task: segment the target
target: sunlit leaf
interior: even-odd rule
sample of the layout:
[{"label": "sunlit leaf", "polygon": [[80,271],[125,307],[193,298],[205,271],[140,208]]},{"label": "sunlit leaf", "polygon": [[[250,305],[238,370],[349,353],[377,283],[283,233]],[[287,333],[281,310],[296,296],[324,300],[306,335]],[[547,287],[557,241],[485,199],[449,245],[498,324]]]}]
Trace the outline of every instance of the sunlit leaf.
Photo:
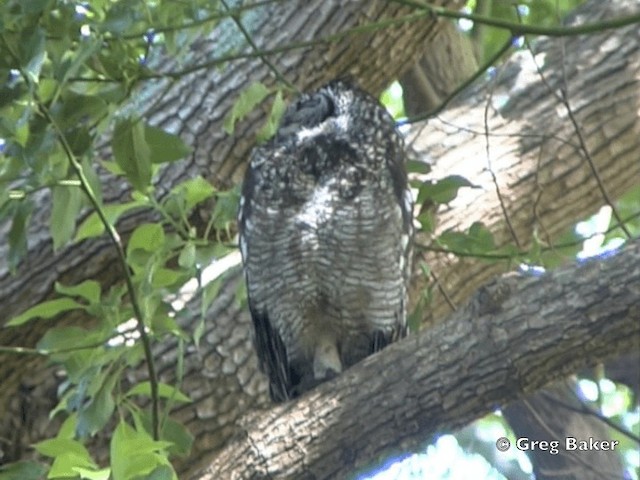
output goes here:
[{"label": "sunlit leaf", "polygon": [[66,286],[56,282],[55,285],[55,290],[59,293],[69,296],[78,296],[84,298],[90,303],[96,303],[100,300],[101,288],[100,283],[94,280],[87,280],[75,285]]},{"label": "sunlit leaf", "polygon": [[[162,383],[158,383],[158,397],[169,399],[179,403],[189,403],[193,401],[187,396],[175,387]],[[137,384],[126,393],[126,396],[143,395],[147,397],[151,397],[151,389],[149,380]]]},{"label": "sunlit leaf", "polygon": [[111,441],[110,452],[112,470],[114,478],[126,478],[145,477],[158,466],[164,465],[169,461],[159,453],[171,446],[171,442],[161,441],[154,441],[152,437],[142,429],[136,430],[125,422],[121,421],[114,430]]},{"label": "sunlit leaf", "polygon": [[463,177],[458,175],[452,175],[433,182],[425,182],[419,189],[417,201],[418,204],[422,204],[425,200],[431,200],[436,203],[443,204],[450,202],[457,196],[458,190],[462,187],[473,187],[473,184]]},{"label": "sunlit leaf", "polygon": [[19,326],[33,319],[38,318],[49,319],[63,312],[80,308],[85,308],[85,306],[69,298],[62,298],[43,302],[27,310],[21,314],[13,318],[6,323],[7,326]]},{"label": "sunlit leaf", "polygon": [[172,195],[181,195],[185,201],[185,207],[187,211],[191,210],[194,206],[211,197],[216,192],[212,184],[200,176],[182,182],[172,189]]},{"label": "sunlit leaf", "polygon": [[82,193],[80,188],[71,186],[56,186],[52,188],[52,209],[50,221],[50,227],[51,235],[53,240],[54,250],[56,250],[68,243],[74,232],[76,223],[76,219],[82,204]]},{"label": "sunlit leaf", "polygon": [[223,123],[224,130],[229,134],[233,133],[237,121],[243,118],[252,111],[253,111],[256,106],[263,101],[270,92],[264,84],[257,82],[252,84],[239,95],[233,106],[231,111],[225,116]]},{"label": "sunlit leaf", "polygon": [[73,453],[79,458],[83,459],[89,466],[93,464],[90,454],[84,445],[80,442],[70,438],[54,438],[50,439],[44,440],[35,444],[34,448],[41,454],[48,457],[56,457],[66,453]]},{"label": "sunlit leaf", "polygon": [[180,252],[178,259],[178,263],[181,267],[186,268],[191,268],[195,266],[196,254],[196,248],[194,242],[188,242],[183,248]]},{"label": "sunlit leaf", "polygon": [[[98,236],[104,233],[105,227],[97,212],[93,212],[79,226],[74,239],[76,242],[87,238]],[[111,225],[115,225],[120,216],[132,210],[146,205],[146,203],[142,201],[132,201],[132,202],[110,205],[101,208],[107,220]]]},{"label": "sunlit leaf", "polygon": [[138,226],[132,234],[127,246],[127,250],[128,254],[137,249],[140,249],[149,252],[154,252],[162,248],[165,242],[165,236],[164,231],[161,225],[156,223],[147,223]]}]

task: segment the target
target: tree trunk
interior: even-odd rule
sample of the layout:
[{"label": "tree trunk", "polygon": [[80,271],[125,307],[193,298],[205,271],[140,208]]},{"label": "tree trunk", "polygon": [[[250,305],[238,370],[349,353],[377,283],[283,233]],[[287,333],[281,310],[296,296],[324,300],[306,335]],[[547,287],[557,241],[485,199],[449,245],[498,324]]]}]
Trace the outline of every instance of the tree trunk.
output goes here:
[{"label": "tree trunk", "polygon": [[[607,425],[594,416],[585,415],[575,393],[576,387],[575,382],[565,380],[542,391],[535,393],[503,410],[503,414],[514,432],[517,438],[526,438],[532,441],[553,441],[566,438],[608,440],[611,436]],[[615,451],[594,450],[587,452],[561,451],[555,454],[538,449],[534,449],[528,452],[532,463],[536,480],[556,480],[561,472],[562,480],[599,480],[605,478],[624,478],[624,471],[619,453]]]}]

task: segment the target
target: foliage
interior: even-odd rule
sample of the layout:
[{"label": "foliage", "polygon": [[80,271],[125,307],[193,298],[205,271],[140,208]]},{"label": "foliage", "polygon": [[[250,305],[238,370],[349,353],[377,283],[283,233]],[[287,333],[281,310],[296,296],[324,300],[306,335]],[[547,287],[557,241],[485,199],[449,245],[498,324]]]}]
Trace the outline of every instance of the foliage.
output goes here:
[{"label": "foliage", "polygon": [[[66,380],[60,388],[60,401],[51,414],[65,419],[56,437],[35,444],[36,451],[51,460],[48,477],[83,478],[177,478],[169,459],[173,455],[187,456],[193,439],[185,427],[170,417],[171,408],[190,399],[176,387],[157,382],[147,345],[166,336],[175,336],[180,343],[193,341],[179,326],[169,297],[178,295],[185,282],[199,275],[201,268],[230,250],[220,241],[212,246],[206,238],[214,232],[227,232],[234,219],[238,193],[218,191],[200,176],[183,182],[161,197],[156,191],[153,180],[166,163],[179,161],[190,154],[190,148],[176,135],[156,127],[126,108],[134,92],[149,80],[154,59],[161,51],[180,54],[205,26],[212,27],[221,17],[214,5],[207,1],[142,3],[99,1],[89,3],[46,0],[24,2],[11,0],[0,4],[0,71],[5,81],[0,98],[0,220],[12,222],[9,233],[9,263],[14,273],[27,250],[29,222],[37,195],[46,194],[51,198],[50,233],[55,250],[106,235],[120,254],[120,267],[128,281],[106,288],[90,279],[76,285],[56,284],[57,297],[36,305],[7,322],[7,327],[64,316],[72,322],[49,328],[33,352],[45,356],[65,370]],[[138,225],[124,247],[115,229],[119,219],[140,208],[156,212],[157,222]],[[115,427],[111,438],[110,465],[97,465],[84,443],[105,429]],[[111,174],[133,186],[130,199],[105,203],[102,180]],[[2,467],[1,478],[40,478],[43,466],[28,462]],[[193,207],[206,201],[215,205],[208,225],[200,233],[188,220]],[[149,364],[149,381],[127,386],[122,373],[144,362]],[[90,325],[72,325],[77,310],[95,321]],[[105,132],[112,132],[110,146],[104,146]]]},{"label": "foliage", "polygon": [[[483,15],[493,18],[504,19],[516,23],[549,27],[561,25],[563,18],[571,11],[584,2],[584,0],[526,0],[518,2],[511,2],[484,0],[469,0],[466,7],[475,12],[480,11]],[[489,59],[493,53],[499,50],[510,38],[510,33],[504,30],[490,29],[479,23],[473,26],[472,36],[476,35],[479,30],[486,30],[486,34],[483,34],[479,50],[479,59],[481,63]]]}]

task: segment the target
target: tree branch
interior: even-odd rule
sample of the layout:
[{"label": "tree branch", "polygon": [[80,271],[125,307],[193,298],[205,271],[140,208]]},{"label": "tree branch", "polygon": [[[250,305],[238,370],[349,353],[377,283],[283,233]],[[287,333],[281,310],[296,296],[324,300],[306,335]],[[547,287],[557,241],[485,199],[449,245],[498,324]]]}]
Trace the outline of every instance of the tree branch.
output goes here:
[{"label": "tree branch", "polygon": [[234,478],[325,479],[342,478],[392,452],[416,448],[433,435],[458,428],[473,420],[584,367],[640,348],[640,311],[638,304],[640,277],[640,241],[636,241],[614,258],[563,268],[540,277],[506,276],[479,290],[468,305],[437,326],[414,335],[355,366],[333,381],[322,385],[297,401],[273,408],[247,422],[246,436],[228,444],[206,470],[191,478],[197,479]]}]

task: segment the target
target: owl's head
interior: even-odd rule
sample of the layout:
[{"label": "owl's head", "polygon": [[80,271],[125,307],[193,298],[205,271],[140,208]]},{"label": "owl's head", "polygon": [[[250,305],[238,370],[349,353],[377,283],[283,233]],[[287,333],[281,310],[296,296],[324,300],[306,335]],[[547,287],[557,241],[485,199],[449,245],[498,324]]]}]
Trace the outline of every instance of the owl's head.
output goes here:
[{"label": "owl's head", "polygon": [[377,100],[348,80],[335,80],[313,92],[302,94],[287,109],[281,120],[277,135],[278,139],[283,140],[296,135],[299,141],[322,135],[339,136],[356,133],[365,134],[386,125],[390,130],[395,130],[395,123],[384,107]]}]

